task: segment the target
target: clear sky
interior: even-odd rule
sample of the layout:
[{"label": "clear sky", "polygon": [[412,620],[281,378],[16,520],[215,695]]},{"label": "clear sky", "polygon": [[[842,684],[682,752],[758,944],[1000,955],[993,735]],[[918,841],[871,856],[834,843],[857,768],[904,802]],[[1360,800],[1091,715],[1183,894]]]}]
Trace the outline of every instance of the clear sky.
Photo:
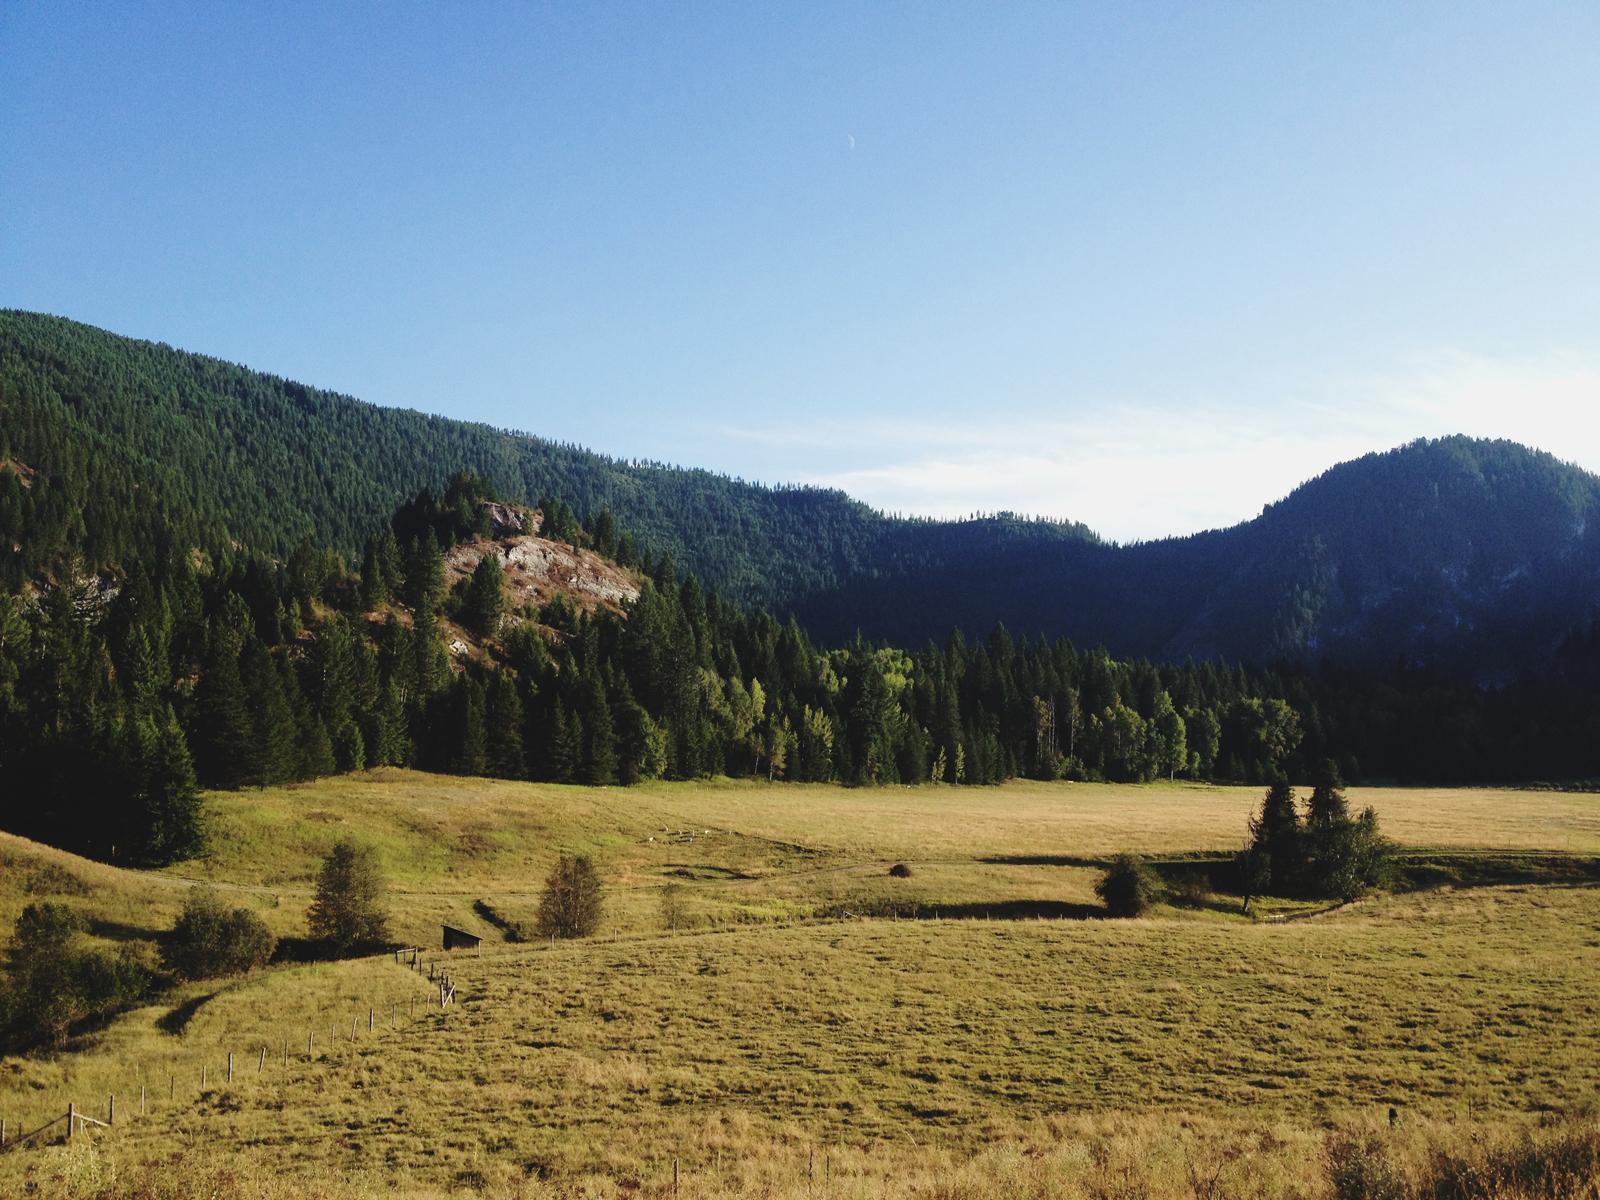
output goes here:
[{"label": "clear sky", "polygon": [[0,305],[54,312],[396,405],[487,421],[620,454],[710,467],[751,479],[832,483],[888,510],[948,514],[1004,508],[1072,517],[1123,540],[1240,521],[1336,460],[1453,429],[1515,438],[1600,469],[1600,3],[1507,3],[673,4],[628,4],[0,4]]}]

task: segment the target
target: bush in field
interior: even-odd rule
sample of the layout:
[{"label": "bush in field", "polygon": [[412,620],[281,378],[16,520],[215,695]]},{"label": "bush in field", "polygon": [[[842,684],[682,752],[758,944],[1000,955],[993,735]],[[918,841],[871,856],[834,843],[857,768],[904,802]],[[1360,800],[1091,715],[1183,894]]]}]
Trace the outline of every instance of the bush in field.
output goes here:
[{"label": "bush in field", "polygon": [[1179,875],[1172,885],[1170,899],[1174,902],[1190,907],[1202,907],[1211,896],[1209,882],[1204,872],[1197,870],[1190,870]]},{"label": "bush in field", "polygon": [[1162,888],[1158,877],[1141,858],[1130,854],[1116,856],[1094,890],[1113,917],[1138,917],[1160,900]]},{"label": "bush in field", "polygon": [[323,863],[308,920],[311,937],[324,943],[337,953],[346,953],[359,946],[385,942],[387,938],[387,919],[382,907],[382,882],[375,856],[370,848],[342,841],[335,845]]},{"label": "bush in field", "polygon": [[1347,819],[1307,827],[1307,888],[1314,894],[1349,901],[1386,884],[1391,874],[1391,856],[1389,843],[1380,833],[1375,810],[1368,806],[1356,819]]},{"label": "bush in field", "polygon": [[685,891],[681,884],[670,882],[662,888],[659,900],[660,915],[663,927],[668,930],[679,930],[689,927],[690,917],[687,906]]},{"label": "bush in field", "polygon": [[1407,1200],[1408,1194],[1403,1177],[1388,1157],[1382,1145],[1375,1139],[1362,1140],[1342,1139],[1334,1142],[1327,1149],[1328,1174],[1337,1200]]},{"label": "bush in field", "polygon": [[198,888],[190,893],[183,910],[161,946],[162,961],[167,970],[182,979],[190,980],[241,974],[266,964],[276,948],[276,938],[261,919],[247,908],[228,910],[215,892],[206,888]]},{"label": "bush in field", "polygon": [[602,889],[598,873],[588,856],[569,857],[564,854],[548,876],[538,912],[538,931],[544,937],[576,938],[593,934],[598,927],[602,906]]},{"label": "bush in field", "polygon": [[72,909],[53,903],[30,904],[19,916],[7,957],[5,987],[0,996],[0,1022],[6,1027],[6,1042],[19,1046],[42,1044],[54,1047],[62,1045],[76,1022],[126,1006],[147,992],[152,978],[131,947],[115,954],[82,948],[77,944],[84,925]]},{"label": "bush in field", "polygon": [[898,878],[909,878],[913,874],[912,869],[908,864],[902,863],[896,863],[890,867],[888,873],[891,877]]}]

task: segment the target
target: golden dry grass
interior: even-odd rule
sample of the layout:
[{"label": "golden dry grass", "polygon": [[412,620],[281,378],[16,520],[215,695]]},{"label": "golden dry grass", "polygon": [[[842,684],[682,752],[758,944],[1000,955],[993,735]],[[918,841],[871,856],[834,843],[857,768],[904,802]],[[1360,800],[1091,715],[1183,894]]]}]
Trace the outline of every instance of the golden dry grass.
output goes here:
[{"label": "golden dry grass", "polygon": [[[1391,1103],[1407,1118],[1389,1137],[1406,1162],[1424,1162],[1423,1137],[1449,1141],[1600,1106],[1600,891],[1592,887],[1488,887],[1384,897],[1304,920],[1253,923],[1219,911],[1162,909],[1149,920],[813,920],[809,914],[892,901],[901,910],[1078,914],[1092,905],[1093,859],[1124,847],[1173,852],[1232,848],[1255,790],[1017,785],[987,790],[791,788],[725,783],[594,790],[385,773],[213,798],[216,835],[212,857],[155,875],[118,871],[12,838],[0,840],[0,912],[9,917],[30,899],[60,896],[97,921],[101,937],[143,937],[169,923],[192,879],[214,878],[284,932],[299,932],[319,857],[342,834],[375,844],[395,881],[390,903],[401,936],[433,942],[440,919],[484,929],[473,900],[526,919],[545,869],[563,849],[594,853],[611,889],[603,937],[559,946],[490,944],[486,954],[455,959],[462,1003],[410,1014],[427,985],[388,959],[276,968],[228,985],[195,985],[84,1037],[71,1053],[0,1060],[0,1117],[29,1128],[75,1101],[95,1112],[115,1090],[124,1116],[118,1129],[64,1155],[29,1150],[0,1160],[0,1194],[104,1196],[448,1194],[663,1194],[676,1157],[687,1196],[798,1195],[813,1150],[834,1176],[825,1195],[1193,1195],[1190,1168],[1223,1169],[1231,1196],[1325,1195],[1318,1159],[1333,1129],[1377,1127]],[[1458,848],[1598,850],[1597,797],[1552,792],[1355,792],[1403,842]],[[657,898],[675,881],[695,930],[664,933]],[[256,1167],[219,1183],[212,1157],[222,1151]],[[889,880],[888,862],[912,861],[911,879]],[[234,1086],[217,1085],[230,1050],[236,1054]],[[175,1175],[157,1165],[176,1152],[187,1166]],[[141,1083],[151,1112],[131,1118]]]}]

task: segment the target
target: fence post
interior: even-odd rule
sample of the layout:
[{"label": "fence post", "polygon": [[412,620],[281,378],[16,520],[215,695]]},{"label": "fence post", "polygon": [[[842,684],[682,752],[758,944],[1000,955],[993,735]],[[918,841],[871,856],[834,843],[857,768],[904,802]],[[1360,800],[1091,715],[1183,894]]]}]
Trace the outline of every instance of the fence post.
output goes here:
[{"label": "fence post", "polygon": [[67,1138],[70,1141],[74,1134],[76,1123],[76,1111],[74,1102],[69,1101],[67,1116],[67,1123],[68,1127]]},{"label": "fence post", "polygon": [[308,1031],[308,1047],[307,1056],[309,1061],[314,1058],[314,1031]]},{"label": "fence post", "polygon": [[258,1075],[264,1071],[264,1065],[267,1049],[265,1045],[261,1049],[259,1062],[258,1063]]},{"label": "fence post", "polygon": [[108,1114],[107,1125],[114,1125],[115,1121],[115,1096],[112,1092],[108,1097]]},{"label": "fence post", "polygon": [[140,1113],[142,1117],[146,1112],[146,1086],[141,1083],[140,1102]]},{"label": "fence post", "polygon": [[175,1097],[175,1075],[169,1073],[169,1101]]},{"label": "fence post", "polygon": [[200,1085],[203,1092],[206,1086],[207,1070],[206,1066],[202,1064]]},{"label": "fence post", "polygon": [[356,1039],[356,1030],[358,1018],[353,1017],[350,1035],[350,1041],[354,1042]]},{"label": "fence post", "polygon": [[227,1057],[227,1081],[230,1085],[233,1080],[233,1052],[229,1051]]},{"label": "fence post", "polygon": [[369,1006],[369,1033],[374,1031],[374,1009]]},{"label": "fence post", "polygon": [[675,1157],[673,1160],[673,1193],[676,1198],[679,1186],[679,1160]]}]

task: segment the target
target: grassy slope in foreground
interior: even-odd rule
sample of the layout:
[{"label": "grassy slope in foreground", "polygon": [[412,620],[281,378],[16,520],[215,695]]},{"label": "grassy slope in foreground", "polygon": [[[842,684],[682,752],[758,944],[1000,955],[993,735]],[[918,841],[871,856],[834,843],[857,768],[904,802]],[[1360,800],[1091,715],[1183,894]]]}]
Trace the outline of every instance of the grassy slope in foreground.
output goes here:
[{"label": "grassy slope in foreground", "polygon": [[[607,939],[556,948],[502,947],[454,964],[466,997],[458,1009],[409,1021],[417,979],[383,961],[275,969],[239,983],[201,985],[121,1018],[66,1056],[6,1060],[0,1075],[0,1114],[29,1127],[74,1098],[86,1104],[184,1078],[175,1103],[101,1141],[104,1163],[124,1164],[184,1147],[255,1151],[307,1181],[358,1170],[431,1188],[540,1173],[659,1180],[668,1157],[680,1157],[711,1189],[793,1183],[802,1146],[829,1146],[863,1180],[910,1179],[1012,1133],[1065,1180],[1089,1168],[1061,1159],[1063,1130],[1149,1162],[1179,1154],[1178,1129],[1215,1148],[1262,1135],[1251,1177],[1293,1170],[1323,1120],[1362,1121],[1396,1100],[1422,1121],[1580,1110],[1598,1099],[1588,1066],[1600,1059],[1600,913],[1594,888],[1498,888],[1380,899],[1311,921],[1267,925],[1171,909],[1137,923],[936,921],[761,925],[662,935],[655,900],[664,881],[682,881],[701,920],[722,922],[807,913],[831,896],[905,885],[934,900],[1089,902],[1094,869],[1069,864],[1120,850],[1226,849],[1237,845],[1255,789],[1014,785],[998,789],[847,789],[670,783],[632,790],[556,788],[381,771],[364,777],[213,797],[217,839],[213,859],[161,874],[124,873],[9,838],[0,896],[7,920],[29,899],[61,895],[97,920],[99,936],[137,942],[169,923],[192,876],[213,876],[285,933],[299,932],[319,856],[342,833],[375,841],[390,867],[397,928],[431,942],[441,915],[471,922],[473,898],[531,906],[544,870],[563,848],[595,852],[612,886]],[[1378,805],[1390,834],[1415,845],[1594,852],[1600,845],[1600,804],[1593,795],[1354,790],[1352,801]],[[283,1072],[282,1043],[297,1051],[317,1032],[318,1062]],[[397,1027],[366,1034],[366,1008],[393,1004]],[[231,1088],[215,1086],[230,1049],[249,1067]],[[22,1155],[0,1164],[0,1174],[43,1170],[53,1159]],[[1199,1114],[1156,1129],[1140,1123],[1150,1108]],[[901,857],[918,864],[913,880],[887,881],[882,866]],[[320,1057],[355,1017],[360,1035]],[[260,1046],[280,1065],[254,1077]]]}]

